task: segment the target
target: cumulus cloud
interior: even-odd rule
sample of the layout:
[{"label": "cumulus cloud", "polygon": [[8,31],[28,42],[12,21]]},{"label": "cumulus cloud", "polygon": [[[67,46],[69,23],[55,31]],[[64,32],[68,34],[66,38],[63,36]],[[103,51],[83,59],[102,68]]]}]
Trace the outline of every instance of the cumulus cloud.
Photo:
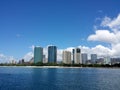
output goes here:
[{"label": "cumulus cloud", "polygon": [[108,43],[113,44],[115,44],[119,42],[120,40],[120,38],[118,38],[118,34],[116,34],[113,32],[111,32],[107,30],[97,30],[96,29],[95,34],[90,35],[88,38],[88,40],[95,41],[99,41]]},{"label": "cumulus cloud", "polygon": [[101,26],[106,27],[108,27],[115,32],[120,31],[120,14],[118,14],[118,16],[112,19],[112,18],[105,16],[107,17],[103,18],[103,20],[101,24]]},{"label": "cumulus cloud", "polygon": [[95,53],[99,56],[111,56],[111,50],[109,48],[102,45],[98,45],[95,47],[91,48],[92,53]]},{"label": "cumulus cloud", "polygon": [[[120,13],[117,17],[113,18],[107,17],[108,16],[104,17],[104,18],[101,23],[100,25],[102,29],[97,29],[95,32],[95,34],[89,35],[88,38],[89,41],[98,41],[108,43],[111,45],[111,49],[107,47],[101,46],[103,45],[98,45],[95,47],[91,48],[91,51],[96,53],[100,56],[103,55],[105,55],[103,56],[108,55],[112,57],[120,57],[120,53],[119,55],[120,51]],[[105,27],[109,28],[107,30],[102,28],[107,28]]]}]

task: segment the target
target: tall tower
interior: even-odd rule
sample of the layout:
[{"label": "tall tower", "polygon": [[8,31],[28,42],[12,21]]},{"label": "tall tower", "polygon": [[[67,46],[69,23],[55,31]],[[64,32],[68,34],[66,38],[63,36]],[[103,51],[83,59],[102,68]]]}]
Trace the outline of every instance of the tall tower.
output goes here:
[{"label": "tall tower", "polygon": [[88,60],[88,56],[87,53],[82,53],[81,56],[82,60],[82,64],[86,64],[87,60]]},{"label": "tall tower", "polygon": [[91,60],[92,64],[95,64],[97,60],[97,54],[91,54]]},{"label": "tall tower", "polygon": [[72,64],[74,64],[75,60],[75,49],[73,49],[72,52],[72,60],[73,58]]},{"label": "tall tower", "polygon": [[34,50],[34,63],[43,62],[43,48],[41,47],[35,47]]},{"label": "tall tower", "polygon": [[57,63],[57,47],[55,46],[49,46],[48,49],[48,63]]},{"label": "tall tower", "polygon": [[66,64],[71,64],[71,52],[67,51],[63,51],[62,57],[63,59],[63,63]]},{"label": "tall tower", "polygon": [[73,55],[74,64],[82,64],[81,56],[81,52],[80,48],[73,49],[74,52]]}]

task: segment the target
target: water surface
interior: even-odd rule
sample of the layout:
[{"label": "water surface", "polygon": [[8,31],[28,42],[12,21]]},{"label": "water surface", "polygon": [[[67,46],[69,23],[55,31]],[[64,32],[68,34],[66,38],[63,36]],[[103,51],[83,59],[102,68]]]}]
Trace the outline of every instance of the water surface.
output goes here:
[{"label": "water surface", "polygon": [[0,67],[0,90],[120,90],[120,69],[100,68],[37,68],[19,67]]}]

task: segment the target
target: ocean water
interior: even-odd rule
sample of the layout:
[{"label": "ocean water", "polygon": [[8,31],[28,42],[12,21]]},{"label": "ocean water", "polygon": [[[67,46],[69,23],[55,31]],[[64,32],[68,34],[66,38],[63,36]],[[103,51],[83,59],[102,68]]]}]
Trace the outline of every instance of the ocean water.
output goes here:
[{"label": "ocean water", "polygon": [[0,67],[0,90],[120,90],[120,69],[100,68],[37,68],[19,67]]}]

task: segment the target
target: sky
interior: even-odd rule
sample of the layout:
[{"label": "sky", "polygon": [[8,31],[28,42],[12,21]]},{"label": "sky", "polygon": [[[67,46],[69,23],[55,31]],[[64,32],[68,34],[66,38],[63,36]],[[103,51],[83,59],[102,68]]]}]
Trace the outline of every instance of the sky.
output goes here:
[{"label": "sky", "polygon": [[0,62],[7,62],[14,59],[17,60],[24,58],[27,62],[32,56],[33,58],[33,50],[34,46],[40,46],[44,48],[44,53],[47,57],[47,46],[50,45],[56,45],[58,48],[58,60],[62,60],[61,55],[63,50],[66,50],[71,51],[71,49],[76,47],[80,47],[82,51],[82,53],[87,53],[89,54],[94,53],[98,54],[99,57],[104,56],[119,57],[120,55],[120,48],[119,50],[120,44],[120,0],[0,0]]}]

